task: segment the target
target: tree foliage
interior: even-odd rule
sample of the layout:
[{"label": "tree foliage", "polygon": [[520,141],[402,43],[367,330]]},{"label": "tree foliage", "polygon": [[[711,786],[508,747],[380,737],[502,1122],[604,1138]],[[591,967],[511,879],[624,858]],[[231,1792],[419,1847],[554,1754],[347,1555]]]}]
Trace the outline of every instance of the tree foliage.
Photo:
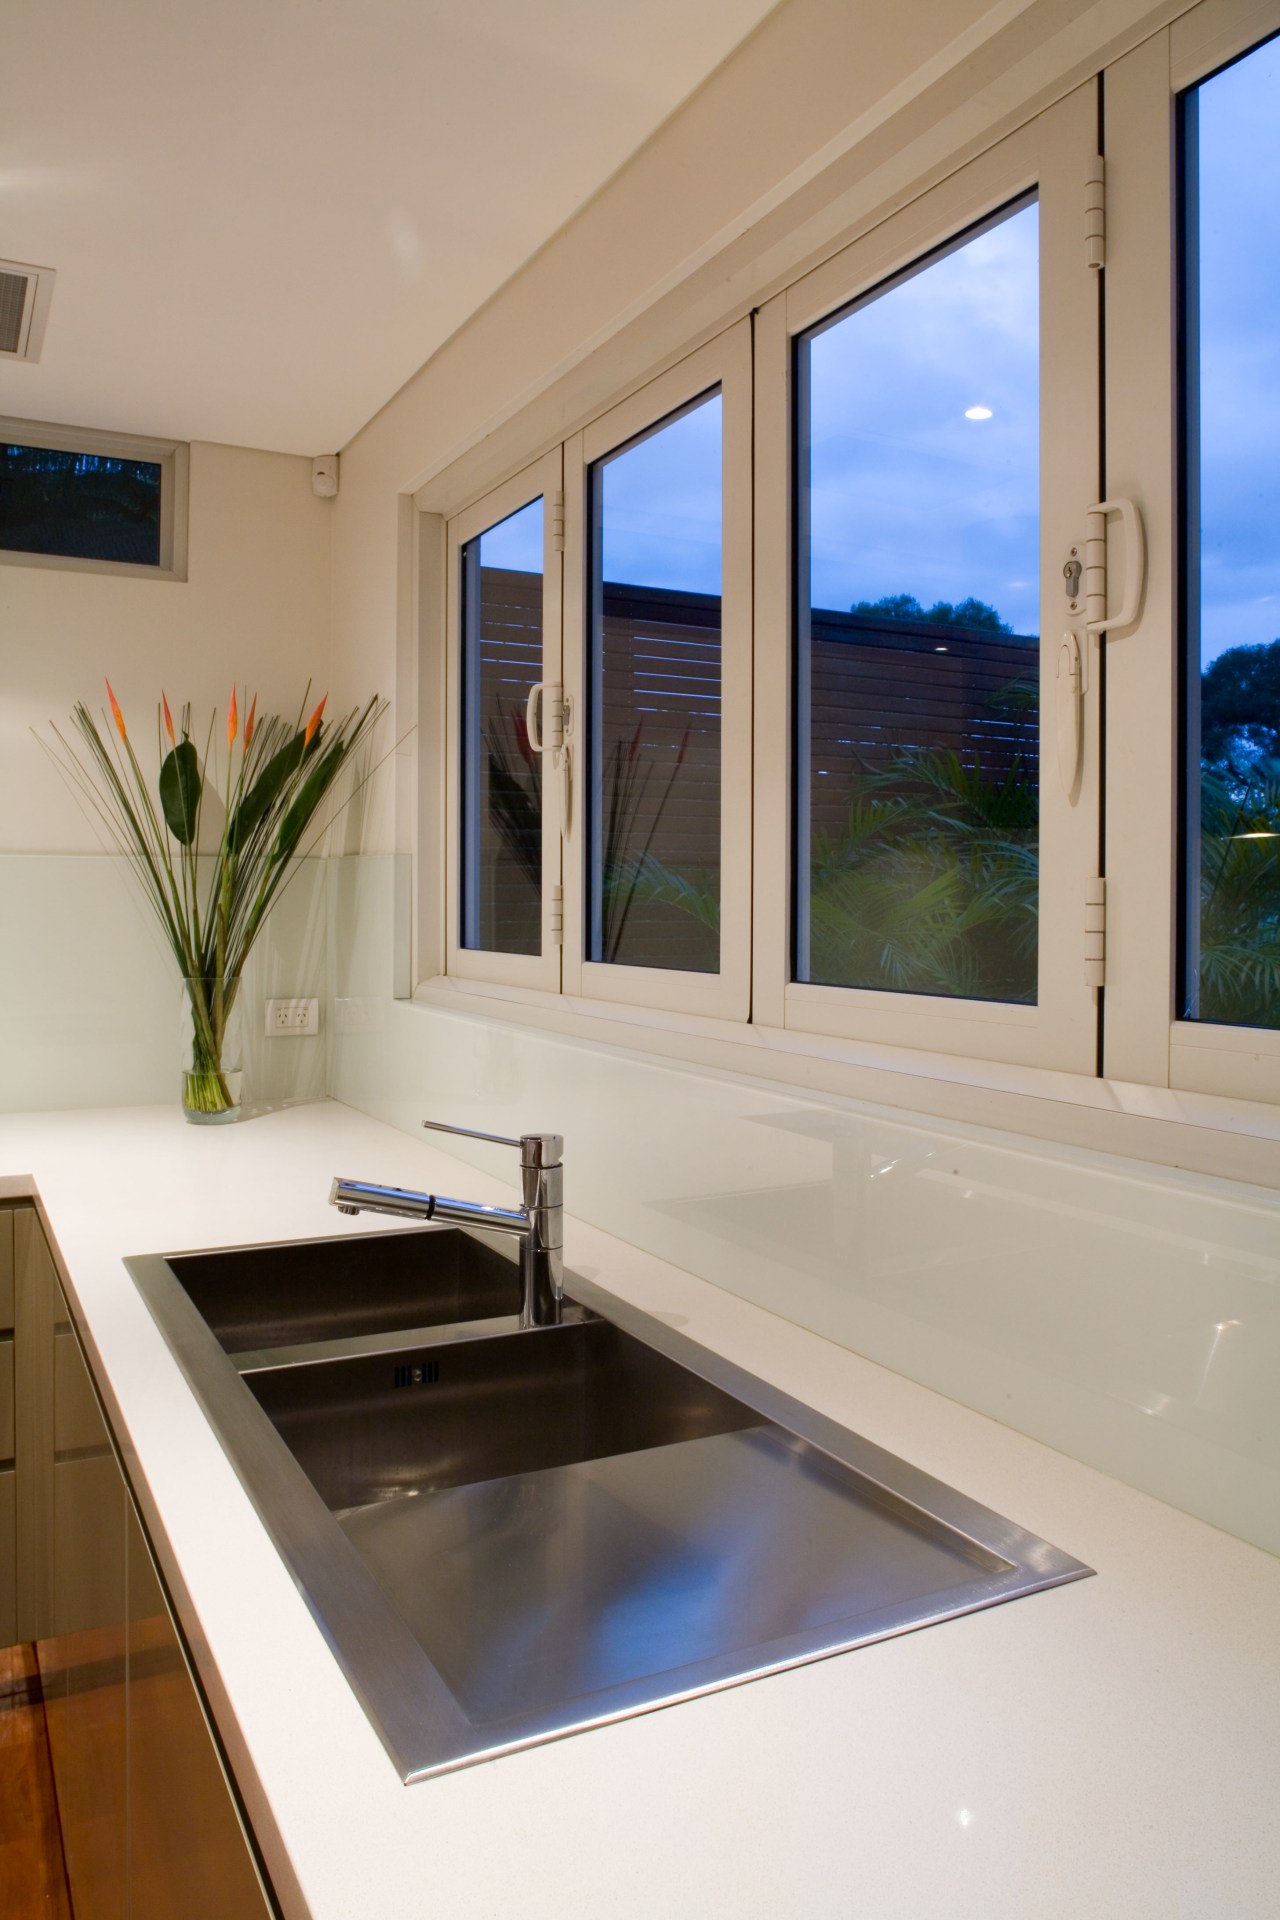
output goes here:
[{"label": "tree foliage", "polygon": [[938,600],[927,610],[913,594],[901,593],[885,596],[875,602],[861,601],[850,606],[850,612],[859,616],[889,620],[947,626],[1008,634],[1014,631],[991,605],[971,596],[956,604]]},{"label": "tree foliage", "polygon": [[1201,678],[1201,751],[1204,764],[1224,774],[1239,776],[1260,760],[1280,761],[1280,638],[1267,644],[1243,645],[1227,649],[1212,662]]}]

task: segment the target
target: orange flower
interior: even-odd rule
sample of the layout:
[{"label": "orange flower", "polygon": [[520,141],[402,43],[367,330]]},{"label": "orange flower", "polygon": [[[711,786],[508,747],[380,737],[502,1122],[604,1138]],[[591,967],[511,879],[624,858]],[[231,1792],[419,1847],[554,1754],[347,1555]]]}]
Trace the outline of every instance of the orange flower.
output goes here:
[{"label": "orange flower", "polygon": [[304,741],[304,747],[310,745],[319,727],[322,715],[327,699],[327,693],[321,700],[307,722]]},{"label": "orange flower", "polygon": [[127,743],[127,734],[124,719],[120,708],[108,679],[106,685],[111,708],[121,739]]},{"label": "orange flower", "polygon": [[174,727],[170,710],[168,706],[167,699],[162,689],[163,720],[171,746],[176,746],[176,740]]},{"label": "orange flower", "polygon": [[250,746],[254,730],[256,713],[256,693],[251,703],[250,710],[246,724],[243,745],[246,753]]},{"label": "orange flower", "polygon": [[232,687],[227,723],[228,748],[233,746],[237,735],[238,727],[238,712],[235,687]]}]

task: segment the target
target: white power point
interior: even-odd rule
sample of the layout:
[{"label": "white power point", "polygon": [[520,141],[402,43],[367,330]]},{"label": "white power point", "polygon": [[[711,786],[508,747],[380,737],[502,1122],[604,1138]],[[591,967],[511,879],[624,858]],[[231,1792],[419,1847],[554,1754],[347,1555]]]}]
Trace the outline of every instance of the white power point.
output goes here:
[{"label": "white power point", "polygon": [[268,1037],[296,1037],[319,1034],[319,1001],[315,998],[296,998],[292,999],[267,999],[265,1030]]}]

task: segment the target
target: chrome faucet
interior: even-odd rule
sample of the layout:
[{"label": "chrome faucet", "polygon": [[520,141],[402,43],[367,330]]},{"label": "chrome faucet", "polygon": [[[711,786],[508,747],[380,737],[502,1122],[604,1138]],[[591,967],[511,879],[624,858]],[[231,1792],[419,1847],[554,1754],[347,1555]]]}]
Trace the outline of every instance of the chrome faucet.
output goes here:
[{"label": "chrome faucet", "polygon": [[336,1177],[331,1188],[329,1203],[345,1214],[356,1215],[362,1211],[518,1234],[522,1292],[520,1324],[523,1329],[559,1324],[563,1295],[563,1137],[556,1134],[530,1134],[509,1138],[426,1120],[425,1128],[520,1149],[522,1208],[508,1209]]}]

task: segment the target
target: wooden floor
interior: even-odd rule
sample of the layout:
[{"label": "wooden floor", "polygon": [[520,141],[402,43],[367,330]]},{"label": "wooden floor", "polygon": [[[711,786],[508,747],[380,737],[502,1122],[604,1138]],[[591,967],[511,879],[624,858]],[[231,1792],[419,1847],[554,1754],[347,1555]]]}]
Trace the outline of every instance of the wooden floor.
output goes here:
[{"label": "wooden floor", "polygon": [[72,1920],[42,1698],[34,1648],[27,1644],[0,1650],[0,1912],[6,1920]]}]

